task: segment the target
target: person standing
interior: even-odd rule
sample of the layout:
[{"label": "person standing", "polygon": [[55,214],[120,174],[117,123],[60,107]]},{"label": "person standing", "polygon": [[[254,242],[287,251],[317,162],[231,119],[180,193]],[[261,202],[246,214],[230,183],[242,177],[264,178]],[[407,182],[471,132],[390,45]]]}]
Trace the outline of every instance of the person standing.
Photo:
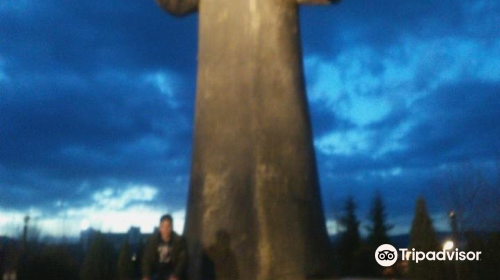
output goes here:
[{"label": "person standing", "polygon": [[183,237],[173,231],[173,220],[172,216],[167,214],[162,216],[160,220],[159,230],[157,234],[153,234],[148,241],[145,248],[142,260],[142,280],[182,280],[185,273],[187,254],[187,246]]}]

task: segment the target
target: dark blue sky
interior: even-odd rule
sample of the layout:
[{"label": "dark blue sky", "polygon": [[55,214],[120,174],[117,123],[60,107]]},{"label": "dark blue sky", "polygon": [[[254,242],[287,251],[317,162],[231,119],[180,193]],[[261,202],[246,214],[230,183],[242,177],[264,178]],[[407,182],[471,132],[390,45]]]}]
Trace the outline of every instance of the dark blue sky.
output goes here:
[{"label": "dark blue sky", "polygon": [[[15,234],[23,215],[29,213],[47,234],[76,234],[81,227],[93,226],[108,231],[121,231],[138,224],[145,231],[151,230],[162,212],[172,212],[177,219],[176,229],[182,229],[189,174],[196,74],[197,15],[180,19],[171,17],[158,8],[153,0],[131,0],[111,1],[1,0],[0,5],[0,234]],[[301,26],[305,71],[324,206],[331,232],[335,230],[334,219],[347,195],[353,195],[359,206],[359,217],[364,220],[376,189],[384,195],[389,221],[395,225],[393,234],[405,232],[411,222],[415,198],[422,194],[427,200],[437,228],[446,228],[446,210],[438,190],[449,171],[465,162],[482,168],[498,161],[500,152],[500,3],[495,0],[461,1],[424,0],[416,1],[381,0],[375,1],[347,0],[337,6],[301,7]]]}]

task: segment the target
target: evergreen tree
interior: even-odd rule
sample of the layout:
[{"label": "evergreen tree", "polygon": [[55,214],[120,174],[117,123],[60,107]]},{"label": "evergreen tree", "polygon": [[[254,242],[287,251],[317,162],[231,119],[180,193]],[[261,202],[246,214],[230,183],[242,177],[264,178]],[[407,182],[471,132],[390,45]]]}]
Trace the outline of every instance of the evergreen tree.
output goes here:
[{"label": "evergreen tree", "polygon": [[[419,198],[416,203],[414,218],[412,224],[410,234],[410,250],[414,248],[417,251],[421,251],[425,252],[432,251],[439,251],[439,243],[426,207],[426,204],[423,198]],[[411,279],[426,280],[442,279],[439,269],[439,263],[435,261],[429,261],[423,260],[417,264],[414,262],[410,262],[410,275]]]},{"label": "evergreen tree", "polygon": [[359,222],[356,216],[356,205],[352,196],[349,196],[345,202],[344,211],[344,216],[340,218],[340,223],[343,228],[340,239],[339,252],[340,257],[339,261],[342,275],[346,275],[353,276],[357,274],[356,272],[358,264],[358,257],[360,245]]},{"label": "evergreen tree", "polygon": [[392,230],[392,225],[387,224],[386,219],[386,215],[385,205],[382,198],[381,194],[377,192],[373,200],[369,216],[370,225],[368,227],[368,243],[373,247],[377,248],[383,244],[389,244],[390,240],[388,236],[388,231]]},{"label": "evergreen tree", "polygon": [[102,234],[98,232],[96,232],[93,237],[88,251],[84,259],[81,272],[81,280],[108,280],[112,279],[113,275],[112,262],[113,253],[113,249],[107,242]]},{"label": "evergreen tree", "polygon": [[131,258],[131,253],[130,246],[128,240],[126,240],[122,246],[119,255],[117,267],[117,279],[120,280],[131,280],[133,277],[134,270],[134,266],[133,262]]},{"label": "evergreen tree", "polygon": [[363,270],[363,275],[373,276],[377,277],[382,276],[383,268],[378,264],[373,256],[376,249],[383,244],[390,244],[390,240],[388,236],[388,231],[391,231],[392,225],[387,224],[386,219],[387,216],[384,203],[380,192],[376,192],[371,207],[369,215],[369,219],[367,244],[363,248],[363,255],[362,262],[364,263]]}]

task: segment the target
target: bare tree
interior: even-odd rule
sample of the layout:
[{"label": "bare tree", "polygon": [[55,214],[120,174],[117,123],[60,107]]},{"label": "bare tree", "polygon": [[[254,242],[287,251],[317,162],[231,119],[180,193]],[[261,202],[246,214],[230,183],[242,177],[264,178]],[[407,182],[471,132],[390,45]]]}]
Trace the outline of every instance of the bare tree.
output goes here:
[{"label": "bare tree", "polygon": [[437,181],[438,188],[438,193],[449,216],[455,219],[457,230],[461,236],[465,231],[478,231],[496,229],[500,229],[500,218],[497,214],[500,210],[500,164],[474,164],[470,162],[464,162],[447,168],[447,169]]}]

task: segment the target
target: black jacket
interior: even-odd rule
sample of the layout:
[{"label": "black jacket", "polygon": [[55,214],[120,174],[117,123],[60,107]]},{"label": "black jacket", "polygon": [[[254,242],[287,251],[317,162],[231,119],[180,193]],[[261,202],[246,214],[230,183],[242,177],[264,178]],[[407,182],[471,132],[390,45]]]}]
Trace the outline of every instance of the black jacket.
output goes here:
[{"label": "black jacket", "polygon": [[[173,275],[181,279],[183,278],[185,272],[187,261],[187,249],[186,242],[183,237],[172,231],[171,239],[172,241],[172,252],[171,258],[173,269]],[[155,274],[158,268],[159,262],[159,255],[157,249],[159,245],[161,237],[160,234],[153,234],[149,239],[146,245],[142,258],[142,273],[143,277],[150,277]]]}]

